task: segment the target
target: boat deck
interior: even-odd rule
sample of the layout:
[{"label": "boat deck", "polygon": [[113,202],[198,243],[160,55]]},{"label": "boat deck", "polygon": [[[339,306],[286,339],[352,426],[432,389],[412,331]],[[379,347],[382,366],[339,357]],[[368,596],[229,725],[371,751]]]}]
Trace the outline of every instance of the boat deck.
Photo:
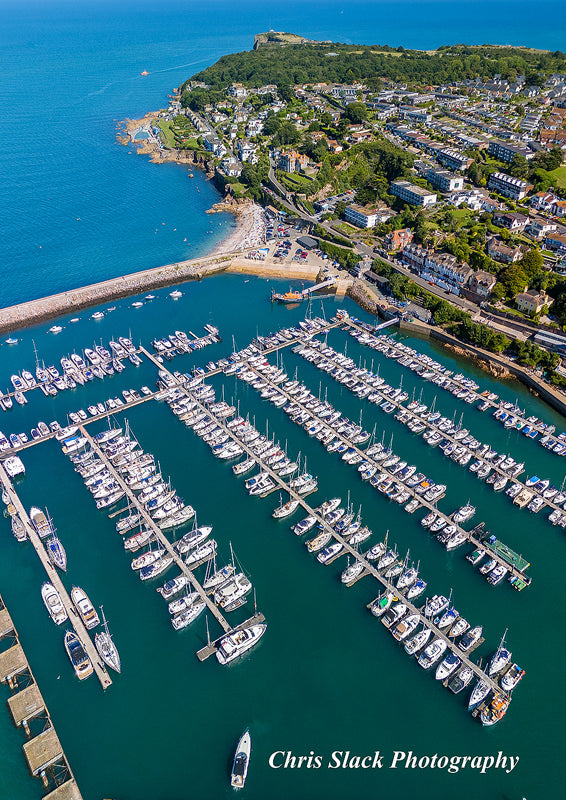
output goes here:
[{"label": "boat deck", "polygon": [[13,677],[25,671],[28,666],[24,651],[19,643],[14,645],[0,654],[0,683],[11,682]]},{"label": "boat deck", "polygon": [[82,796],[73,777],[53,790],[43,797],[43,800],[82,800]]}]

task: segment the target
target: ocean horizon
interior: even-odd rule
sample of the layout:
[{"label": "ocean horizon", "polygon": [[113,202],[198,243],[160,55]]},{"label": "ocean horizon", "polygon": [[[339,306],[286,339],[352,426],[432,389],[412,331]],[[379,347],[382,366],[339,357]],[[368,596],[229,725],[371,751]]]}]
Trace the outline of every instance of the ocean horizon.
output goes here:
[{"label": "ocean horizon", "polygon": [[295,2],[265,6],[256,0],[235,6],[222,0],[206,4],[172,2],[162,6],[154,1],[115,4],[101,0],[76,4],[66,0],[0,3],[0,44],[3,54],[3,88],[0,105],[4,127],[3,147],[0,151],[0,205],[0,251],[3,267],[0,277],[0,305],[5,306],[121,275],[207,254],[235,228],[231,215],[208,216],[204,212],[220,198],[216,188],[197,170],[189,181],[187,169],[172,163],[156,165],[115,141],[119,121],[165,107],[172,88],[227,53],[252,48],[254,34],[268,29],[291,30],[316,39],[427,48],[456,42],[518,44],[555,49],[566,39],[566,15],[558,2],[544,5],[554,24],[533,29],[527,2],[452,3],[447,0],[313,3],[307,6]]}]

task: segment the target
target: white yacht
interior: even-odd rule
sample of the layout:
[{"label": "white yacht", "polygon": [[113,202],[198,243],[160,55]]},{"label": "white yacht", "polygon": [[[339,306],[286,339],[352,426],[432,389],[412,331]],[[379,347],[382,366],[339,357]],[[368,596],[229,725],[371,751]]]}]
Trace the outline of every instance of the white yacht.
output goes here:
[{"label": "white yacht", "polygon": [[100,620],[90,600],[84,591],[78,587],[73,587],[71,593],[71,598],[86,628],[90,630],[98,625]]},{"label": "white yacht", "polygon": [[216,654],[217,659],[222,665],[230,663],[245,653],[257,644],[267,629],[267,625],[265,623],[254,625],[242,630],[237,630],[225,636],[220,640]]},{"label": "white yacht", "polygon": [[234,759],[231,776],[231,786],[235,789],[240,789],[244,787],[248,770],[251,751],[251,737],[248,729],[246,730],[240,739],[237,746]]},{"label": "white yacht", "polygon": [[121,673],[121,660],[116,646],[109,632],[107,621],[101,606],[104,630],[95,634],[95,645],[98,652],[105,664],[117,672]]},{"label": "white yacht", "polygon": [[65,607],[58,592],[50,582],[46,582],[42,585],[41,592],[43,601],[53,621],[58,625],[59,625],[66,621],[68,617]]}]

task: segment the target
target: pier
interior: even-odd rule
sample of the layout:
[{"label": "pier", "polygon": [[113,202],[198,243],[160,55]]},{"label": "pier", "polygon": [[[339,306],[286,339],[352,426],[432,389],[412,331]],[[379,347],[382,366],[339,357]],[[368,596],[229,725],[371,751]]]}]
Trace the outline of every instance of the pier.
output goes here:
[{"label": "pier", "polygon": [[[28,739],[23,746],[24,755],[31,774],[35,777],[41,777],[45,789],[51,789],[44,795],[43,800],[83,800],[70,766],[54,727],[48,710],[19,640],[17,632],[2,598],[0,596],[0,642],[9,637],[16,643],[0,653],[0,683],[7,683],[14,693],[9,697],[7,702],[14,724],[24,730]],[[32,733],[31,725],[35,719],[41,727],[41,731],[36,735]]]},{"label": "pier", "polygon": [[48,581],[52,583],[59,594],[66,610],[70,622],[85,651],[90,659],[94,670],[104,690],[111,685],[112,681],[80,617],[75,608],[57,571],[44,548],[40,538],[8,476],[0,462],[0,481],[25,528],[26,533],[36,552],[45,570]]},{"label": "pier", "polygon": [[[315,511],[306,501],[303,497],[293,490],[289,486],[275,471],[265,464],[261,460],[248,445],[238,438],[234,432],[222,420],[215,416],[205,404],[195,398],[187,388],[174,377],[172,373],[168,373],[173,383],[203,411],[207,413],[224,432],[247,453],[249,457],[254,459],[262,471],[267,472],[279,488],[289,494],[290,498],[296,500],[306,513],[315,517],[321,528],[331,534],[334,539],[342,544],[344,552],[349,554],[353,559],[364,563],[364,575],[370,575],[377,580],[386,591],[393,592],[396,596],[403,594],[389,581],[362,555],[343,537],[327,524],[323,516]],[[430,620],[423,616],[422,610],[403,597],[403,601],[412,613],[418,614],[422,624],[426,627],[431,628],[434,634],[445,641],[449,650],[457,655],[462,660],[462,666],[467,666],[471,668],[478,679],[484,680],[494,692],[504,693],[500,686],[481,669],[477,664],[473,662]]]},{"label": "pier", "polygon": [[[471,390],[463,382],[456,380],[452,374],[449,380],[463,389],[474,395],[474,404],[478,401],[486,401],[490,403],[489,412],[497,408],[504,410],[508,413],[513,413],[508,409],[504,408],[505,403],[499,399],[497,400],[488,400],[485,393],[475,390]],[[391,323],[382,324],[368,329],[358,322],[349,318],[346,322],[346,326],[365,334],[374,335]],[[546,428],[539,423],[528,423],[530,427],[542,435],[549,435],[555,439],[554,432],[550,433]],[[423,366],[434,373],[435,377],[445,376],[443,372],[428,364],[422,362]],[[416,350],[416,356],[411,356],[412,360],[421,362],[422,355]],[[394,340],[387,344],[397,351],[400,349],[395,346]],[[361,341],[361,344],[366,345],[367,343]]]},{"label": "pier", "polygon": [[[463,529],[460,525],[456,525],[458,531],[464,534],[469,542],[477,547],[481,546],[499,564],[503,565],[516,577],[525,578],[524,573],[504,560],[496,551],[491,548],[487,542],[481,542],[470,532]],[[380,462],[366,455],[364,451],[352,443],[338,432],[333,431],[337,438],[350,449],[355,451],[365,462],[376,467],[378,473],[395,478]],[[427,508],[429,512],[433,512],[444,519],[447,525],[454,523],[451,517],[438,509],[435,502],[430,502],[425,499],[423,494],[416,493],[416,487],[412,488],[404,484],[406,491],[410,493],[411,497],[419,501],[420,506]],[[286,397],[288,401],[301,408],[313,418],[314,414],[280,386],[270,381],[269,377],[247,364],[247,368],[256,373],[258,377],[265,381],[273,388]],[[344,555],[343,551],[338,555]]]},{"label": "pier", "polygon": [[141,516],[147,528],[151,530],[155,538],[172,558],[181,571],[188,579],[194,589],[200,596],[225,633],[231,632],[231,626],[215,604],[210,599],[193,573],[188,567],[183,559],[177,552],[169,540],[140,502],[135,494],[112,464],[98,444],[90,435],[83,426],[80,426],[81,433],[87,440],[91,448],[105,465],[116,481],[126,493],[129,503]]}]

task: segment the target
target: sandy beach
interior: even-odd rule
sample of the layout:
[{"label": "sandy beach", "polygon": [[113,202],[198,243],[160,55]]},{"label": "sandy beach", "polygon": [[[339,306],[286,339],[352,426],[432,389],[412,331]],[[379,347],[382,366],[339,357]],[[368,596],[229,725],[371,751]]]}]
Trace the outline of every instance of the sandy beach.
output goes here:
[{"label": "sandy beach", "polygon": [[225,210],[235,215],[236,223],[236,229],[222,242],[215,249],[212,255],[218,255],[245,250],[265,245],[266,236],[266,217],[264,209],[260,206],[251,202],[246,204],[231,206],[219,204]]}]

